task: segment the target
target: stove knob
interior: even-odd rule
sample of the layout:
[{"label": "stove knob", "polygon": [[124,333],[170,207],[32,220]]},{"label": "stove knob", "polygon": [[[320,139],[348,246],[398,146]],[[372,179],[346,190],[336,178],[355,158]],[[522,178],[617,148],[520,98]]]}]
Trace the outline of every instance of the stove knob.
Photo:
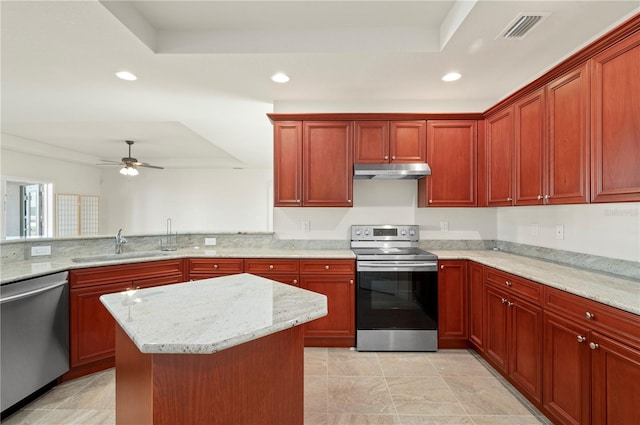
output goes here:
[{"label": "stove knob", "polygon": [[412,236],[416,235],[415,234],[415,230],[414,229],[410,229],[409,234]]},{"label": "stove knob", "polygon": [[365,230],[365,235],[368,235],[369,234],[369,230]]},{"label": "stove knob", "polygon": [[357,229],[355,233],[357,234],[355,235],[360,235],[361,234],[361,230]]},{"label": "stove knob", "polygon": [[406,235],[406,231],[404,230],[401,231],[402,236],[405,236]]}]

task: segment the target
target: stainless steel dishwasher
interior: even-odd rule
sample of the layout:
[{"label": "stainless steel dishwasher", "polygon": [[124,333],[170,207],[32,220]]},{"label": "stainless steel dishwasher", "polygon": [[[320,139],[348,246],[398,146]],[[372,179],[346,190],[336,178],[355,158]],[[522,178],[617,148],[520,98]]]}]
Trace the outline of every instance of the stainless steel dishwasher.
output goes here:
[{"label": "stainless steel dishwasher", "polygon": [[4,411],[41,388],[55,380],[69,370],[69,306],[68,271],[49,275],[8,284],[0,286],[1,344],[0,348],[1,410]]}]

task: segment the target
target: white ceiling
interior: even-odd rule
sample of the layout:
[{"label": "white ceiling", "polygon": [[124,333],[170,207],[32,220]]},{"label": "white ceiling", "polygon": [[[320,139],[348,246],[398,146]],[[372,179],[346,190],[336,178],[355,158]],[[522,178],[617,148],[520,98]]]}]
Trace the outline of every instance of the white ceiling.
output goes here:
[{"label": "white ceiling", "polygon": [[[142,161],[170,167],[271,167],[273,131],[266,112],[482,112],[625,19],[640,11],[640,0],[566,1],[189,1],[1,1],[1,66],[2,148],[91,163],[118,159],[127,155],[126,139],[135,140],[132,155]],[[550,14],[521,41],[496,38],[520,12]],[[269,77],[280,70],[290,75],[292,81],[283,85],[272,82]],[[454,69],[464,76],[455,83],[443,83],[439,77]],[[136,82],[121,81],[113,74],[125,69],[139,76]]]}]

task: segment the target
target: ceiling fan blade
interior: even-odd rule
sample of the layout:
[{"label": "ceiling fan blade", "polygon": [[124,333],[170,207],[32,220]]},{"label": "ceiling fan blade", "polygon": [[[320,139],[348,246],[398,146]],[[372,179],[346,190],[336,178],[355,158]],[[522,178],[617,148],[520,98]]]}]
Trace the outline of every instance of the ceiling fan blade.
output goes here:
[{"label": "ceiling fan blade", "polygon": [[158,169],[164,169],[164,167],[152,165],[150,164],[139,162],[134,162],[133,165],[142,167]]},{"label": "ceiling fan blade", "polygon": [[106,160],[101,159],[102,163],[96,164],[97,165],[123,165],[123,162],[120,161]]}]

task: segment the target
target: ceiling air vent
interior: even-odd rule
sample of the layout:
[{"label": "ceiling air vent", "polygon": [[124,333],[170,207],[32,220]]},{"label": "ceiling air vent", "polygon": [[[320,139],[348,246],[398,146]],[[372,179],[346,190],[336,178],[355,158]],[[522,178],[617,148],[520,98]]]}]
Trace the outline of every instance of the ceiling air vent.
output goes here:
[{"label": "ceiling air vent", "polygon": [[505,30],[501,32],[498,38],[515,39],[522,39],[527,34],[549,14],[547,13],[537,13],[535,14],[520,14],[507,26]]}]

